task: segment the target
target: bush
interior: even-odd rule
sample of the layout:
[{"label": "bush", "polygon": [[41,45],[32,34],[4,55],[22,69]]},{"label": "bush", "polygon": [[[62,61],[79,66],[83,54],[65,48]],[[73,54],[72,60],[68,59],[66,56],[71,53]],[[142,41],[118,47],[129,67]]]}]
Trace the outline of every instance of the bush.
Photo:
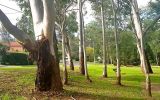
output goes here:
[{"label": "bush", "polygon": [[6,53],[6,54],[2,56],[1,63],[2,64],[7,65],[5,64],[14,65],[29,65],[33,64],[33,62],[28,60],[28,55],[23,53]]}]

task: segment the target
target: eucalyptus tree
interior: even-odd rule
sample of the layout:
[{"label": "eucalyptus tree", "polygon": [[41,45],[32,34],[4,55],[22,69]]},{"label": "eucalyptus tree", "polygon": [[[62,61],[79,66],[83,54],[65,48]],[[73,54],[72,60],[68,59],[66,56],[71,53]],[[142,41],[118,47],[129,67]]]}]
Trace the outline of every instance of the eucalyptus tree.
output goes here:
[{"label": "eucalyptus tree", "polygon": [[67,50],[70,65],[70,69],[73,70],[74,70],[74,67],[73,62],[71,56],[71,51],[69,43],[69,41],[67,33],[67,29],[70,30],[73,30],[66,27],[68,26],[66,25],[71,23],[66,23],[67,21],[67,13],[69,13],[68,11],[70,7],[74,4],[74,0],[56,0],[56,12],[58,16],[57,15],[57,19],[56,23],[59,28],[62,38],[62,55],[64,70],[64,84],[68,84],[68,74],[67,70],[66,57],[66,52]]},{"label": "eucalyptus tree", "polygon": [[15,37],[30,53],[32,58],[37,61],[37,66],[38,66],[35,84],[36,88],[36,90],[41,91],[50,91],[48,90],[55,91],[61,91],[63,90],[63,86],[61,81],[59,65],[57,53],[57,45],[54,38],[56,38],[55,35],[54,29],[55,25],[55,16],[56,18],[55,9],[55,5],[53,0],[30,0],[30,4],[32,15],[33,22],[34,28],[34,33],[38,34],[38,40],[36,40],[26,33],[19,29],[10,22],[10,21],[4,13],[0,9],[0,20],[7,31]]},{"label": "eucalyptus tree", "polygon": [[79,59],[80,69],[80,73],[83,75],[85,75],[85,71],[84,58],[83,42],[83,20],[82,22],[83,16],[83,10],[82,12],[83,4],[84,2],[82,0],[78,0],[78,14],[79,22],[78,20],[79,24]]},{"label": "eucalyptus tree", "polygon": [[84,17],[83,10],[83,4],[84,4],[86,0],[78,0],[78,10],[79,16],[78,14],[79,19],[78,23],[79,21],[79,54],[80,68],[80,73],[84,75],[85,75],[86,79],[90,82],[92,82],[90,78],[89,77],[87,65],[86,49],[86,45],[85,41],[86,43],[85,39],[86,41],[85,34],[84,24],[84,20],[83,15]]},{"label": "eucalyptus tree", "polygon": [[103,7],[104,9],[103,4],[103,0],[101,0],[101,15],[102,25],[102,29],[103,43],[103,63],[104,67],[103,72],[103,77],[107,77],[107,68],[106,55],[106,43],[105,38],[106,40],[105,35],[105,28],[104,15],[104,11]]},{"label": "eucalyptus tree", "polygon": [[116,52],[116,62],[117,66],[116,67],[117,71],[116,69],[117,75],[117,84],[120,85],[121,85],[121,79],[120,64],[119,49],[119,44],[118,39],[119,35],[118,37],[118,28],[117,19],[118,17],[117,16],[119,13],[119,2],[121,1],[117,0],[116,1],[116,2],[112,0],[112,5],[114,20],[114,30],[115,38]]},{"label": "eucalyptus tree", "polygon": [[102,0],[97,0],[93,1],[95,0],[90,0],[92,3],[92,8],[94,11],[96,20],[100,21],[98,22],[101,23],[102,35],[102,43],[103,57],[102,56],[103,60],[103,67],[104,65],[103,70],[103,77],[108,77],[107,72],[107,56],[106,47],[107,49],[106,44],[106,42],[109,42],[105,40],[107,39],[106,36],[106,29],[109,29],[105,27],[108,26],[109,22],[108,17],[109,10],[107,9],[111,9],[109,7],[110,2],[109,4],[108,1]]},{"label": "eucalyptus tree", "polygon": [[139,15],[139,11],[138,7],[137,0],[130,0],[130,4],[132,9],[131,8],[132,13],[131,16],[134,30],[136,39],[137,39],[137,48],[139,52],[140,55],[141,67],[143,69],[146,79],[146,89],[148,92],[148,96],[152,96],[151,93],[151,82],[149,72],[149,70],[147,66],[145,53],[144,48],[145,44],[144,46],[145,39],[144,38],[150,28],[154,26],[152,25],[156,25],[154,24],[160,19],[160,15],[157,16],[143,31],[142,29],[142,25],[141,20]]},{"label": "eucalyptus tree", "polygon": [[76,20],[76,12],[74,11],[72,11],[68,16],[66,19],[66,23],[67,23],[66,29],[65,29],[67,33],[66,38],[66,52],[68,59],[69,65],[71,70],[74,70],[74,68],[72,53],[71,49],[72,47],[71,42],[73,42],[73,40],[74,36],[75,38],[74,33],[77,32],[78,28],[78,24]]}]

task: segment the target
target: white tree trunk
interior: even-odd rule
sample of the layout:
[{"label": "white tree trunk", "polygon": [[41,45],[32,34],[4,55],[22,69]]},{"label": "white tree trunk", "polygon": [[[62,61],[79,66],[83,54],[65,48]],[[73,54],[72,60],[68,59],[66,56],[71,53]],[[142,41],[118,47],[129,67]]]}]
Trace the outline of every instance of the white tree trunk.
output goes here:
[{"label": "white tree trunk", "polygon": [[66,42],[66,53],[68,58],[68,62],[71,70],[74,70],[74,66],[72,57],[71,53],[71,49],[69,37],[68,38],[67,33],[65,38]]},{"label": "white tree trunk", "polygon": [[78,14],[79,20],[79,24],[78,22],[79,26],[79,55],[80,69],[80,73],[84,75],[85,75],[84,62],[84,58],[83,45],[83,28],[82,30],[83,26],[82,19],[83,18],[82,9],[82,0],[78,0],[78,5],[79,11],[78,9],[79,14],[78,12],[79,16]]},{"label": "white tree trunk", "polygon": [[44,35],[49,41],[51,52],[51,54],[55,56],[55,54],[53,46],[53,36],[55,25],[55,16],[56,18],[55,13],[54,1],[52,0],[43,0],[44,13],[43,18],[43,31],[42,35]]},{"label": "white tree trunk", "polygon": [[104,15],[103,4],[103,0],[101,0],[101,17],[102,25],[102,29],[103,43],[103,67],[104,65],[103,73],[103,77],[107,77],[107,68],[106,55],[106,43],[105,38],[106,40],[105,35],[105,28]]},{"label": "white tree trunk", "polygon": [[121,85],[121,78],[120,65],[119,51],[119,47],[118,36],[118,30],[117,32],[118,27],[117,22],[117,14],[119,10],[119,8],[116,9],[114,1],[112,0],[112,8],[113,6],[112,10],[113,8],[114,20],[114,30],[115,38],[116,52],[117,68],[116,67],[117,71],[117,84],[120,85]]},{"label": "white tree trunk", "polygon": [[66,52],[65,47],[65,34],[63,30],[62,32],[62,53],[63,65],[64,69],[63,72],[64,70],[64,75],[63,80],[64,78],[63,82],[64,80],[64,84],[68,84],[68,75],[67,70],[66,59],[66,55],[65,50]]},{"label": "white tree trunk", "polygon": [[85,35],[84,22],[84,18],[82,16],[82,26],[83,34],[82,32],[83,38],[83,47],[84,57],[84,61],[85,75],[86,79],[90,82],[92,82],[90,78],[89,77],[88,71],[87,62],[86,49],[85,39]]},{"label": "white tree trunk", "polygon": [[28,0],[30,1],[30,5],[32,14],[33,22],[35,35],[37,39],[38,39],[41,34],[42,36],[43,31],[42,31],[43,17],[44,12],[43,9],[43,2],[40,0]]},{"label": "white tree trunk", "polygon": [[132,9],[132,16],[134,27],[136,33],[137,41],[137,47],[140,55],[141,67],[143,70],[145,74],[146,80],[146,89],[148,93],[149,96],[151,96],[151,82],[148,69],[147,67],[144,48],[144,43],[143,34],[144,34],[142,30],[141,22],[140,20],[138,7],[137,0],[130,0],[130,2]]}]

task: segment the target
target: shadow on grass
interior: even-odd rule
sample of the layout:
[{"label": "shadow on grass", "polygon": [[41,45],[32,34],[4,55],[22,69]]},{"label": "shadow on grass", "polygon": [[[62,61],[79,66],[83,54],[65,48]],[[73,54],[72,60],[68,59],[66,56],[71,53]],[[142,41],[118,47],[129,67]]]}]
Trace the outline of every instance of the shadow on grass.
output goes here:
[{"label": "shadow on grass", "polygon": [[85,99],[96,100],[94,99],[99,100],[142,100],[144,99],[134,98],[123,97],[113,96],[107,96],[107,94],[104,96],[96,94],[92,94],[86,93],[77,92],[69,90],[64,90],[66,94],[67,95],[72,97],[76,99],[77,100],[81,100],[79,99],[84,100]]}]

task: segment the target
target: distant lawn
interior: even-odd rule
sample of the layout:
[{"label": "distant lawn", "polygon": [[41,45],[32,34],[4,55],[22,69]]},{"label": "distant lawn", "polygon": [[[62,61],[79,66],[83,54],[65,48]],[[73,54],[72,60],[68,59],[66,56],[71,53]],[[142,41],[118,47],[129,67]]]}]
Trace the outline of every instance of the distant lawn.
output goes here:
[{"label": "distant lawn", "polygon": [[[54,98],[58,98],[64,100],[72,99],[72,97],[79,100],[79,99],[83,100],[87,99],[114,100],[142,100],[147,99],[152,100],[160,100],[160,68],[156,67],[153,67],[154,74],[153,74],[151,78],[153,86],[152,89],[152,93],[153,97],[149,98],[146,96],[144,82],[145,82],[145,78],[141,71],[139,67],[121,67],[122,78],[122,82],[123,86],[119,86],[115,85],[116,79],[115,73],[113,70],[114,67],[111,65],[108,66],[108,78],[102,78],[102,74],[103,66],[102,64],[97,64],[89,63],[88,66],[90,78],[91,78],[93,82],[91,83],[87,82],[84,76],[80,75],[78,71],[79,67],[75,67],[76,71],[70,71],[69,69],[69,84],[68,86],[64,86],[64,92],[63,94],[54,96]],[[0,100],[24,100],[33,98],[37,98],[37,100],[47,100],[52,97],[50,95],[34,93],[34,82],[35,78],[36,68],[35,66],[9,66],[7,67],[0,67]]]}]

